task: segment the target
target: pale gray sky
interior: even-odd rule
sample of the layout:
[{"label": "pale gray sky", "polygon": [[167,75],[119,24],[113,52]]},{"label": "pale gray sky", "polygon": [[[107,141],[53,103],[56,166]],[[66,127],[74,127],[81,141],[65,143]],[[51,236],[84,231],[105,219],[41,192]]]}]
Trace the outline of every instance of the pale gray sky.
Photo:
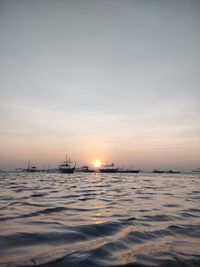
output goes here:
[{"label": "pale gray sky", "polygon": [[151,1],[83,0],[78,1],[40,0],[0,0],[0,168],[12,168],[26,165],[29,159],[39,166],[44,163],[54,166],[65,157],[66,151],[80,163],[89,163],[95,158],[99,158],[103,161],[113,161],[121,165],[131,164],[143,168],[190,168],[200,167],[200,62],[200,1],[169,0]]}]

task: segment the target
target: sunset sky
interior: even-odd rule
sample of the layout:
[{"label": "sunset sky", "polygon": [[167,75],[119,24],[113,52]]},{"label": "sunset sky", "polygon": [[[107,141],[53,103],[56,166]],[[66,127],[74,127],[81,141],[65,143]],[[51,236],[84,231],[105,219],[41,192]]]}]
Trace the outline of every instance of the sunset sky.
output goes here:
[{"label": "sunset sky", "polygon": [[99,159],[103,162],[112,162],[122,166],[132,165],[142,169],[164,168],[189,170],[200,167],[200,1],[190,0],[163,1],[159,0],[124,1],[116,0],[32,0],[0,0],[0,165],[0,169],[12,169],[18,167],[26,167],[29,159],[37,167],[42,167],[44,163],[56,168],[59,162],[65,159],[66,152],[79,164],[92,164],[94,159]]}]

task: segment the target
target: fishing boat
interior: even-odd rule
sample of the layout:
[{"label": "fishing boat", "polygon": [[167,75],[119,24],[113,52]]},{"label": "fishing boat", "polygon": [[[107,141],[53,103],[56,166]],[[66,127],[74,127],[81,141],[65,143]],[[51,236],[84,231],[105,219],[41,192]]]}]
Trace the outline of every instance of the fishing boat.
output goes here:
[{"label": "fishing boat", "polygon": [[192,173],[200,173],[200,168],[196,168],[198,169],[192,170]]},{"label": "fishing boat", "polygon": [[66,156],[66,160],[65,161],[60,163],[59,167],[59,171],[62,173],[74,173],[75,167],[76,167],[76,163],[75,162],[70,160],[70,158],[67,158],[67,154]]},{"label": "fishing boat", "polygon": [[102,173],[117,173],[118,171],[118,167],[115,166],[114,163],[110,163],[112,164],[106,164],[102,166],[103,167],[98,170]]},{"label": "fishing boat", "polygon": [[38,170],[36,166],[31,166],[30,160],[28,163],[28,168],[26,169],[24,169],[24,171],[29,172],[37,172]]},{"label": "fishing boat", "polygon": [[165,171],[163,170],[154,169],[152,172],[153,173],[165,173]]},{"label": "fishing boat", "polygon": [[118,172],[121,173],[139,173],[140,172],[139,168],[138,170],[132,169],[119,169]]},{"label": "fishing boat", "polygon": [[90,168],[87,166],[83,166],[80,168],[80,172],[84,172],[91,173],[95,172],[95,170]]},{"label": "fishing boat", "polygon": [[180,171],[168,170],[170,171],[166,171],[166,173],[172,174],[176,174],[180,173]]}]

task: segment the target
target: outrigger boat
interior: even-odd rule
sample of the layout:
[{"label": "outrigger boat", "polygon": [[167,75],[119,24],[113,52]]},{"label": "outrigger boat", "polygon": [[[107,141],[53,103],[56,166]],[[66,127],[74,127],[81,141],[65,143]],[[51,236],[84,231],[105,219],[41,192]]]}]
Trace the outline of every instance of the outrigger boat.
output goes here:
[{"label": "outrigger boat", "polygon": [[75,162],[70,160],[70,158],[67,158],[67,154],[66,157],[66,161],[65,161],[61,163],[60,163],[59,167],[59,171],[62,173],[74,173],[75,167],[76,167],[76,163]]}]

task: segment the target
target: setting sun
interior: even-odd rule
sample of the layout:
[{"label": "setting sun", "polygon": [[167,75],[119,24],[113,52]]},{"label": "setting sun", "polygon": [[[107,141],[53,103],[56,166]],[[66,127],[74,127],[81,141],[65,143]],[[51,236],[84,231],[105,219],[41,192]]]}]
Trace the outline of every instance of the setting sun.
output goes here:
[{"label": "setting sun", "polygon": [[93,163],[94,167],[99,168],[101,165],[102,164],[100,160],[97,159],[93,161]]}]

